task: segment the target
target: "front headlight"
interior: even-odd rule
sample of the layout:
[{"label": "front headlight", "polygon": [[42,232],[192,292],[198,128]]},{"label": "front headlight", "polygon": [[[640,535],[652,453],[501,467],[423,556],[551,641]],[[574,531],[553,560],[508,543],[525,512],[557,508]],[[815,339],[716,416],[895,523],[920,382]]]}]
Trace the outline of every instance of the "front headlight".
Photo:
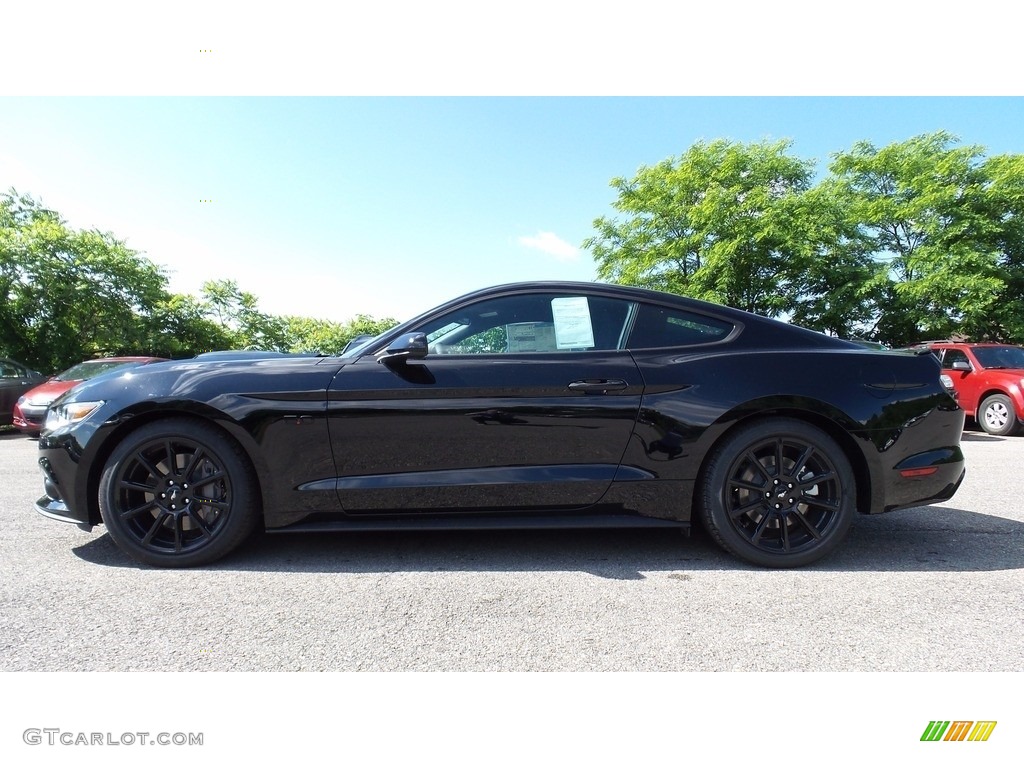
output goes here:
[{"label": "front headlight", "polygon": [[79,422],[87,417],[104,404],[104,401],[83,401],[81,402],[70,402],[62,403],[47,412],[45,424],[45,429],[50,431]]}]

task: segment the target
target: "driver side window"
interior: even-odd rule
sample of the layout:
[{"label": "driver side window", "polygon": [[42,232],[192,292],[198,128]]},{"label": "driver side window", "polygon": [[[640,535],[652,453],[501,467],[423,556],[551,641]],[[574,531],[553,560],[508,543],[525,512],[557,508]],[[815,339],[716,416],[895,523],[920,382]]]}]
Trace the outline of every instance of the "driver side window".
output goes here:
[{"label": "driver side window", "polygon": [[622,347],[624,329],[632,307],[631,302],[601,297],[548,293],[507,296],[486,300],[448,314],[418,329],[427,335],[430,354],[513,354],[605,350],[614,350]]},{"label": "driver side window", "polygon": [[12,363],[4,362],[0,362],[0,378],[23,378],[25,375],[24,371],[21,371],[17,366]]},{"label": "driver side window", "polygon": [[955,349],[947,349],[944,354],[942,362],[942,368],[948,370],[952,369],[955,362],[965,362],[969,364],[969,361],[966,355],[963,351]]}]

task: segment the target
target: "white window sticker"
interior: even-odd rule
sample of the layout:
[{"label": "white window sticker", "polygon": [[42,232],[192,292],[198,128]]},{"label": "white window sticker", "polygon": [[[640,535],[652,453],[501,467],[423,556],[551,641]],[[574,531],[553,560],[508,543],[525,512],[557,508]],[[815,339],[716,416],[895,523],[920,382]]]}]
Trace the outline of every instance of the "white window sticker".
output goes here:
[{"label": "white window sticker", "polygon": [[589,349],[595,346],[593,330],[587,297],[565,297],[552,299],[551,303],[557,349]]},{"label": "white window sticker", "polygon": [[555,350],[555,339],[552,324],[544,322],[523,322],[506,325],[507,343],[508,353],[539,352],[549,352]]}]

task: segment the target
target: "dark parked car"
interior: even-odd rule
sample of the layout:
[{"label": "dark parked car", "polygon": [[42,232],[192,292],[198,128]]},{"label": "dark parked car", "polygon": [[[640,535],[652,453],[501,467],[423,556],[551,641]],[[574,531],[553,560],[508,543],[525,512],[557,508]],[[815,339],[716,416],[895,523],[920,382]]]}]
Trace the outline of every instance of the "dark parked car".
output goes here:
[{"label": "dark parked car", "polygon": [[858,513],[875,513],[950,499],[964,476],[959,442],[964,414],[940,383],[938,362],[930,355],[881,352],[733,309],[641,289],[597,284],[531,283],[495,287],[460,297],[336,357],[193,360],[157,364],[84,383],[53,405],[39,446],[46,494],[37,503],[41,513],[89,527],[102,522],[121,549],[142,562],[175,567],[210,563],[237,548],[258,525],[272,531],[325,531],[655,526],[685,530],[698,518],[723,548],[759,566],[800,566],[834,551]]},{"label": "dark parked car", "polygon": [[0,424],[10,425],[13,415],[14,405],[23,394],[46,379],[43,374],[13,360],[7,359],[0,359]]},{"label": "dark parked car", "polygon": [[49,406],[57,397],[81,382],[109,372],[165,360],[165,358],[149,357],[111,357],[88,360],[75,365],[33,388],[28,391],[17,400],[13,413],[13,424],[21,431],[31,435],[40,433]]}]

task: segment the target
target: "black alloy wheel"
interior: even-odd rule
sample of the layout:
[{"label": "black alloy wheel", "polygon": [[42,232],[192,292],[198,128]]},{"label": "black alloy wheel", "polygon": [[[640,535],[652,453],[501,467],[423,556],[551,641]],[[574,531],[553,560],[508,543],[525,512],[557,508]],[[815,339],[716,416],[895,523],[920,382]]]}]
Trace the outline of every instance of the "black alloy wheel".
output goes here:
[{"label": "black alloy wheel", "polygon": [[713,454],[708,463],[698,502],[703,524],[724,549],[752,563],[772,567],[793,567],[805,565],[831,553],[847,534],[855,515],[855,481],[848,460],[833,439],[816,427],[794,419],[775,418],[752,423],[729,435]]},{"label": "black alloy wheel", "polygon": [[140,562],[161,566],[191,566],[207,564],[235,549],[255,528],[258,518],[257,493],[250,464],[239,446],[211,425],[194,419],[169,419],[151,423],[128,435],[114,451],[104,469],[99,488],[100,513],[112,538],[124,551]]}]

